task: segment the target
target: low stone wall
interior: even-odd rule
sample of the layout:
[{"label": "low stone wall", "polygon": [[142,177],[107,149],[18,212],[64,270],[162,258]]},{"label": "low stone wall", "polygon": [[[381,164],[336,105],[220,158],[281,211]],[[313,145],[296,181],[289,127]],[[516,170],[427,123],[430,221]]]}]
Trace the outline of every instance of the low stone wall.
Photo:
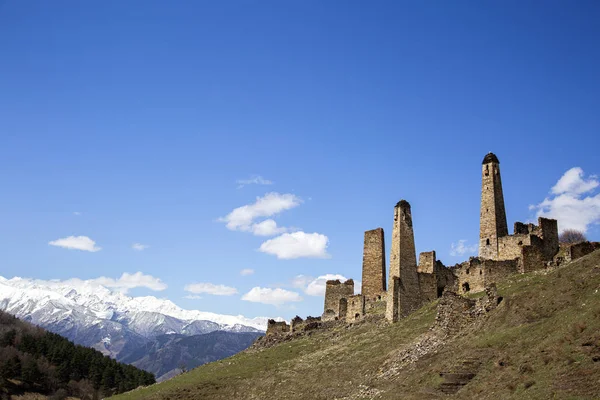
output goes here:
[{"label": "low stone wall", "polygon": [[349,296],[347,304],[346,322],[351,322],[356,321],[364,317],[365,313],[365,296],[359,295]]},{"label": "low stone wall", "polygon": [[272,319],[269,319],[268,321],[266,333],[267,336],[274,335],[280,335],[285,334],[290,332],[290,326],[284,321],[279,322]]}]

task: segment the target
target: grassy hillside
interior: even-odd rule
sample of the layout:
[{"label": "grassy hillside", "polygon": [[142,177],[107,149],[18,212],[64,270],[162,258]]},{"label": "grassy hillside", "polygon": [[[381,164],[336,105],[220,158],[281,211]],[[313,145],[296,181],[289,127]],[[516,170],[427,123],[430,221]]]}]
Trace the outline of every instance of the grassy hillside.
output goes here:
[{"label": "grassy hillside", "polygon": [[[600,250],[554,271],[514,276],[497,286],[504,299],[496,309],[479,321],[448,338],[434,338],[430,329],[435,320],[436,303],[432,303],[397,324],[389,325],[382,321],[370,321],[321,331],[265,349],[252,349],[221,361],[208,364],[166,382],[119,395],[115,399],[297,399],[439,399],[445,398],[484,399],[600,399]],[[466,377],[468,383],[453,395],[445,394],[446,388]]]}]

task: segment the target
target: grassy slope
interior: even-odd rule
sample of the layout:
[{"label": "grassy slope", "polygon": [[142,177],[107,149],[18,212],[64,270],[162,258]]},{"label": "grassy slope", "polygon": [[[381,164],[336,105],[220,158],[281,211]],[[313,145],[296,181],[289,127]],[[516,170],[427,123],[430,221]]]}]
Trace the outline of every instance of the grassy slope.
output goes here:
[{"label": "grassy slope", "polygon": [[[435,318],[435,303],[426,306],[411,316],[394,325],[382,323],[366,323],[319,332],[260,351],[247,351],[227,359],[206,365],[164,383],[120,395],[115,399],[262,399],[268,397],[282,399],[431,399],[442,398],[513,399],[587,399],[600,398],[600,250],[564,267],[546,274],[530,274],[514,276],[499,285],[499,292],[505,299],[484,324],[479,324],[451,339],[436,353],[427,354],[390,377],[385,372],[388,365],[392,365],[399,352],[428,330]],[[438,389],[441,382],[440,372],[460,372],[462,361],[475,359],[480,363],[475,378],[455,395],[444,395]]]}]

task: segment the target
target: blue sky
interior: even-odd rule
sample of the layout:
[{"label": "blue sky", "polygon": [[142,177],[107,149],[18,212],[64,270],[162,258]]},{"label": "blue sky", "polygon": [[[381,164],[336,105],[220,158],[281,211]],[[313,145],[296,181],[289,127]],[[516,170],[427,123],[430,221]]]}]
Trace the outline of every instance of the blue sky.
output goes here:
[{"label": "blue sky", "polygon": [[[307,294],[309,279],[334,273],[360,280],[363,231],[380,226],[386,230],[388,252],[394,204],[403,197],[412,204],[417,251],[436,250],[439,258],[449,266],[475,254],[467,248],[477,242],[481,159],[490,150],[500,158],[509,228],[514,221],[534,220],[545,198],[543,212],[565,217],[566,223],[585,228],[589,240],[600,240],[600,197],[597,185],[600,110],[600,3],[591,1],[318,2],[244,1],[207,2],[187,1],[0,1],[0,275],[52,279],[111,277],[141,271],[140,286],[128,290],[133,295],[150,294],[171,299],[184,308],[252,316],[318,315],[322,310],[322,297]],[[227,228],[231,211],[271,194],[267,200]],[[72,250],[48,244],[71,236],[88,238],[96,244],[74,239],[80,247],[99,251]],[[255,236],[253,225],[272,218],[277,225],[270,236]],[[197,294],[201,299],[184,298],[186,284],[213,284],[190,287],[228,295]],[[280,305],[241,300],[255,287],[250,298]],[[463,254],[450,255],[461,239]],[[571,169],[562,182],[563,192],[554,185]],[[135,242],[150,247],[135,251]],[[242,269],[252,269],[254,274],[240,275]]]}]

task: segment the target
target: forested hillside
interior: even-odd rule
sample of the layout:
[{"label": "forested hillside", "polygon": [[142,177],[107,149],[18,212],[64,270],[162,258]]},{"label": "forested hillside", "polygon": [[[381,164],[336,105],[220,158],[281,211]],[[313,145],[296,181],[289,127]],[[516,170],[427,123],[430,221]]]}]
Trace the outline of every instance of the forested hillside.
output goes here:
[{"label": "forested hillside", "polygon": [[93,399],[127,391],[137,387],[154,383],[155,379],[152,374],[129,365],[119,363],[95,350],[74,344],[61,336],[47,331],[20,320],[9,314],[0,311],[0,398],[7,399],[12,395],[27,392],[36,392],[50,396],[54,399],[61,399],[70,396],[86,399]]}]

